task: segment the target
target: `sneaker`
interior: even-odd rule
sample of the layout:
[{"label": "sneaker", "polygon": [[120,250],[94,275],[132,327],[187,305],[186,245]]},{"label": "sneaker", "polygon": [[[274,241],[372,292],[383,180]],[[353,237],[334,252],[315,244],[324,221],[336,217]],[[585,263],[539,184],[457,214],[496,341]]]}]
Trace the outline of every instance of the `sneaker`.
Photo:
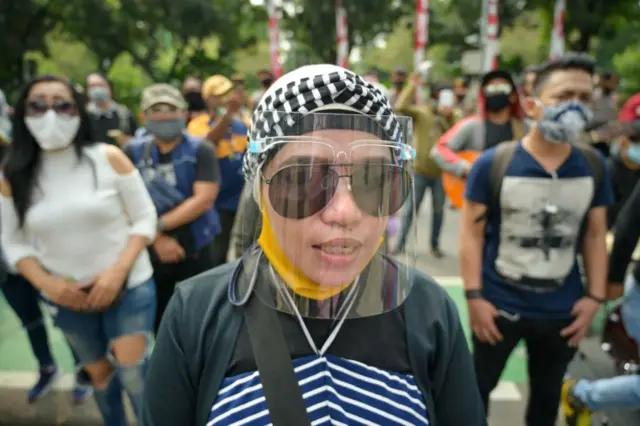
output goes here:
[{"label": "sneaker", "polygon": [[91,384],[90,380],[87,374],[81,369],[76,376],[76,383],[72,391],[72,400],[74,404],[81,404],[85,402],[93,396],[93,388]]},{"label": "sneaker", "polygon": [[432,255],[436,258],[439,259],[443,258],[444,256],[443,252],[437,247],[433,247],[431,250]]},{"label": "sneaker", "polygon": [[40,398],[46,395],[52,388],[58,375],[58,370],[56,366],[48,366],[40,369],[39,374],[39,378],[37,382],[28,392],[27,398],[29,404],[36,402]]},{"label": "sneaker", "polygon": [[576,380],[568,379],[563,382],[561,397],[561,407],[565,418],[566,426],[592,426],[592,418],[590,410],[574,395],[574,389],[576,384]]}]

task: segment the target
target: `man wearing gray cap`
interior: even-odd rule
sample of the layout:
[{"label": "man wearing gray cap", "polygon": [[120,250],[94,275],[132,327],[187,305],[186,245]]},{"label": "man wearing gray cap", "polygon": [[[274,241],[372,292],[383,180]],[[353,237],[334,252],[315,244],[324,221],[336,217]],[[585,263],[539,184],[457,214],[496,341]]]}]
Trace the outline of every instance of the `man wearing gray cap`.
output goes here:
[{"label": "man wearing gray cap", "polygon": [[157,234],[150,252],[154,268],[154,277],[157,289],[156,331],[161,317],[177,283],[213,267],[214,251],[214,237],[220,233],[219,217],[213,206],[219,191],[220,175],[217,158],[211,146],[187,134],[186,129],[187,103],[179,90],[168,84],[155,84],[143,90],[141,106],[143,112],[147,134],[136,139],[125,147],[125,151],[139,170],[144,179],[159,216]]}]

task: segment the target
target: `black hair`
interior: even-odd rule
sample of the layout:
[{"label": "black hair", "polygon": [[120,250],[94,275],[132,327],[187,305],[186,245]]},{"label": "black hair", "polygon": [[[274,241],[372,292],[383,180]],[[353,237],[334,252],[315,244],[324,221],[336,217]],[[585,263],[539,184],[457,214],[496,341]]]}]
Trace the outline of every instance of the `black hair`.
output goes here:
[{"label": "black hair", "polygon": [[590,56],[584,53],[580,53],[570,52],[556,59],[549,61],[538,68],[534,82],[533,89],[534,93],[539,94],[548,81],[550,76],[556,71],[579,70],[584,71],[593,76],[595,71],[595,60]]},{"label": "black hair", "polygon": [[60,82],[67,86],[78,109],[80,121],[79,129],[72,143],[79,160],[83,156],[82,152],[84,147],[91,145],[95,142],[91,130],[89,117],[86,111],[83,97],[75,88],[72,82],[64,78],[51,75],[45,75],[37,77],[30,81],[22,91],[15,105],[13,120],[13,133],[12,142],[4,166],[4,175],[11,187],[14,206],[19,219],[20,228],[24,225],[26,213],[31,205],[33,190],[37,183],[37,178],[42,150],[26,126],[25,121],[27,98],[33,86],[42,82]]}]

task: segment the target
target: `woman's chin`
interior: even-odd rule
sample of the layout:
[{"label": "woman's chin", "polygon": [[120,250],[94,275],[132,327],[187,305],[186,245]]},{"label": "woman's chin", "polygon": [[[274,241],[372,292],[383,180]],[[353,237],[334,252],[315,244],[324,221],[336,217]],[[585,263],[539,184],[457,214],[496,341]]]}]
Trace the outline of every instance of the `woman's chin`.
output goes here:
[{"label": "woman's chin", "polygon": [[344,266],[340,268],[337,267],[329,268],[324,265],[320,265],[314,262],[316,267],[310,266],[307,270],[308,272],[304,274],[314,282],[322,286],[331,287],[339,287],[349,283],[353,282],[362,271],[366,265],[362,264],[362,262],[354,262],[349,265]]}]

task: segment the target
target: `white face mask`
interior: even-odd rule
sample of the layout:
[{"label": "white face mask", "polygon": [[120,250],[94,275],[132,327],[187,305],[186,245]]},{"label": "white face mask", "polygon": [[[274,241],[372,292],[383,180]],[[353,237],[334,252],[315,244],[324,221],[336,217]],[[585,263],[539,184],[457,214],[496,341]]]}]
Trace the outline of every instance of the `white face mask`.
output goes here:
[{"label": "white face mask", "polygon": [[26,126],[33,136],[38,144],[43,150],[48,151],[65,148],[71,144],[78,131],[80,123],[80,116],[71,117],[59,115],[50,108],[44,115],[36,117],[26,117],[25,122]]}]

